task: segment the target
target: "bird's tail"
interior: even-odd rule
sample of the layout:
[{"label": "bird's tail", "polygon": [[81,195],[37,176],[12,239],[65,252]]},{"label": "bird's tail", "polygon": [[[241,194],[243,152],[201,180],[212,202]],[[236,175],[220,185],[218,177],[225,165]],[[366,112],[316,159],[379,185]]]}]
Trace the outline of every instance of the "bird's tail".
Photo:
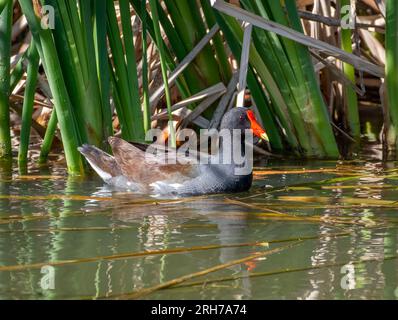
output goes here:
[{"label": "bird's tail", "polygon": [[114,157],[110,155],[102,150],[94,146],[85,144],[78,148],[79,152],[84,156],[91,166],[104,181],[106,182],[115,177],[122,175],[120,168],[117,163]]}]

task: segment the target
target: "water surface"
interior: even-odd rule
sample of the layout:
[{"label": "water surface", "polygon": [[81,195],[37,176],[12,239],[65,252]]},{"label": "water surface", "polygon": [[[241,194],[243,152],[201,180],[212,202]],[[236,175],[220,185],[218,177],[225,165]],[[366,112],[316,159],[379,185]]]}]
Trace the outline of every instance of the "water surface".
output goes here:
[{"label": "water surface", "polygon": [[[186,198],[161,199],[106,189],[97,177],[81,178],[68,177],[60,166],[32,168],[24,175],[0,172],[0,299],[90,299],[115,298],[173,299],[398,299],[398,215],[398,168],[395,163],[369,162],[289,162],[271,161],[265,166],[256,167],[254,187],[248,193]],[[192,275],[176,285],[165,288],[158,285],[188,275]]]}]

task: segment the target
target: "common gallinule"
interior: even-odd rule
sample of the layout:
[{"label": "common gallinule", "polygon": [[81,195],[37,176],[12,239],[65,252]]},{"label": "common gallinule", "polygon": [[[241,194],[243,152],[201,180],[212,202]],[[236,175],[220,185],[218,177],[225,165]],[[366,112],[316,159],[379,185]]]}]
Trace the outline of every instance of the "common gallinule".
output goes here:
[{"label": "common gallinule", "polygon": [[[236,107],[227,112],[221,121],[220,130],[231,132],[231,136],[241,135],[242,139],[232,139],[233,145],[226,146],[223,138],[220,139],[217,158],[218,162],[214,161],[213,154],[208,164],[194,163],[186,161],[182,164],[178,161],[174,163],[164,163],[164,157],[146,152],[146,147],[141,144],[132,144],[119,138],[112,137],[108,140],[113,152],[112,156],[92,145],[83,145],[79,149],[93,168],[106,183],[115,187],[141,192],[156,194],[168,194],[191,195],[217,193],[240,192],[248,190],[252,184],[252,167],[243,174],[237,170],[244,166],[247,159],[244,146],[245,142],[244,136],[247,129],[251,129],[254,135],[268,142],[267,134],[258,123],[252,110],[241,107]],[[231,154],[238,149],[240,160],[238,163]],[[227,157],[231,161],[224,161]]]}]

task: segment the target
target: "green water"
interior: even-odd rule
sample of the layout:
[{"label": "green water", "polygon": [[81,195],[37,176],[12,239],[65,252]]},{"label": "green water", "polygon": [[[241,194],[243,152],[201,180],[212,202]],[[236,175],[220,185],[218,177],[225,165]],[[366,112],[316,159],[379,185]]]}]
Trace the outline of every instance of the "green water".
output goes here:
[{"label": "green water", "polygon": [[[15,172],[11,176],[2,171],[0,175],[0,299],[11,299],[127,298],[126,294],[145,299],[398,299],[398,214],[398,166],[394,163],[368,162],[344,163],[329,162],[283,163],[275,161],[256,169],[258,173],[251,191],[243,194],[210,196],[184,199],[160,199],[108,190],[96,176],[85,179],[67,177],[61,168],[30,169],[27,175],[22,176]],[[141,291],[177,278],[209,269],[220,265],[216,271],[187,279],[176,286],[147,291]],[[234,264],[235,260],[270,251],[257,259]]]}]

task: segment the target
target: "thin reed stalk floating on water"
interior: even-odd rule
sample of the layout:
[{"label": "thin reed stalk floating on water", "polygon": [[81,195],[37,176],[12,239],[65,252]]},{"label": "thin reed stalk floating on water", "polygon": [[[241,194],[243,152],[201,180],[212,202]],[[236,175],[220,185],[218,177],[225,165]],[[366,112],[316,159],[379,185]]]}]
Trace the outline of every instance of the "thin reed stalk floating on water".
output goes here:
[{"label": "thin reed stalk floating on water", "polygon": [[121,299],[138,299],[148,295],[162,289],[168,288],[185,282],[192,279],[225,269],[232,266],[240,264],[260,258],[264,257],[281,252],[285,250],[293,247],[303,242],[299,240],[299,241],[293,243],[288,245],[279,247],[262,252],[259,252],[243,258],[234,260],[223,264],[217,265],[213,267],[200,271],[182,276],[154,286],[149,288],[145,288],[141,290],[131,293],[116,295],[108,297],[106,298]]},{"label": "thin reed stalk floating on water", "polygon": [[356,265],[375,262],[397,260],[398,256],[389,256],[382,259],[378,258],[367,258],[351,262],[340,262],[317,265],[309,267],[295,268],[286,268],[284,269],[265,272],[255,272],[243,275],[236,275],[228,277],[217,278],[213,279],[208,279],[201,281],[191,282],[185,283],[170,287],[164,289],[176,289],[197,286],[212,285],[210,284],[216,283],[232,281],[238,280],[244,278],[249,278],[266,277],[284,274],[298,272],[309,271],[313,271],[321,269],[334,268],[340,267],[348,264]]},{"label": "thin reed stalk floating on water", "polygon": [[[136,252],[132,252],[117,254],[106,256],[101,256],[78,259],[54,261],[21,265],[5,266],[0,266],[0,272],[9,271],[20,271],[25,270],[38,269],[46,265],[56,267],[72,265],[83,263],[89,263],[107,260],[113,261],[118,260],[124,260],[134,258],[144,257],[156,255],[177,254],[199,251],[203,251],[220,249],[227,248],[254,247],[268,247],[268,243],[264,242],[253,242],[251,243],[242,243],[222,245],[194,246],[195,247],[154,250],[148,250]],[[294,242],[293,241],[286,241],[288,242]]]}]

